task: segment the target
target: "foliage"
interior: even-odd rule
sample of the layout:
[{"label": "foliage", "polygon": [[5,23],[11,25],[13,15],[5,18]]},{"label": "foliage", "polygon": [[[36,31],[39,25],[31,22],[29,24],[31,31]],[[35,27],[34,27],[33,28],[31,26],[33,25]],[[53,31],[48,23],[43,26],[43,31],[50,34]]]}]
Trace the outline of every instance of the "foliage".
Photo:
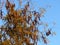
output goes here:
[{"label": "foliage", "polygon": [[[45,36],[44,33],[39,30],[38,27],[39,26],[44,24],[41,24],[41,18],[43,15],[45,11],[45,9],[41,8],[41,13],[34,11],[29,10],[29,7],[30,5],[28,1],[27,3],[23,9],[16,10],[14,9],[15,5],[16,4],[12,4],[7,0],[6,1],[6,6],[5,6],[7,11],[7,15],[3,17],[2,13],[2,9],[0,12],[0,15],[1,19],[5,22],[4,25],[3,24],[0,28],[0,45],[26,45],[24,44],[29,45],[37,45],[37,41],[38,42],[40,38],[44,41],[43,42],[47,44],[48,43],[46,37],[47,35],[48,37],[51,33],[51,32],[49,29],[46,33],[45,31]],[[34,18],[33,19],[33,17],[34,17]]]}]

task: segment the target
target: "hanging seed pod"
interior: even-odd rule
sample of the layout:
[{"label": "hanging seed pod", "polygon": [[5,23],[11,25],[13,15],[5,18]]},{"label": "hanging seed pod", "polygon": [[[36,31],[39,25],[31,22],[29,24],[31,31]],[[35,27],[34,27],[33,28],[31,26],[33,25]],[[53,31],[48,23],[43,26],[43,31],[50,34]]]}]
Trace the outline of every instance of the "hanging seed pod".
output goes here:
[{"label": "hanging seed pod", "polygon": [[46,45],[47,43],[46,37],[45,37],[42,35],[42,36],[43,41]]},{"label": "hanging seed pod", "polygon": [[34,15],[36,15],[36,11],[34,11]]},{"label": "hanging seed pod", "polygon": [[1,13],[3,13],[1,9],[0,12],[0,19],[2,19],[3,14]]},{"label": "hanging seed pod", "polygon": [[37,18],[37,16],[34,20],[35,25],[38,23]]},{"label": "hanging seed pod", "polygon": [[52,33],[51,32],[49,29],[47,33],[46,31],[46,36],[48,36]]},{"label": "hanging seed pod", "polygon": [[6,3],[6,9],[8,10],[10,6],[11,5],[9,1],[7,0]]},{"label": "hanging seed pod", "polygon": [[27,2],[27,6],[26,4],[25,8],[27,10],[29,6],[29,2]]},{"label": "hanging seed pod", "polygon": [[47,44],[47,40],[45,39],[44,38],[44,43]]},{"label": "hanging seed pod", "polygon": [[45,38],[42,34],[42,39],[46,39]]}]

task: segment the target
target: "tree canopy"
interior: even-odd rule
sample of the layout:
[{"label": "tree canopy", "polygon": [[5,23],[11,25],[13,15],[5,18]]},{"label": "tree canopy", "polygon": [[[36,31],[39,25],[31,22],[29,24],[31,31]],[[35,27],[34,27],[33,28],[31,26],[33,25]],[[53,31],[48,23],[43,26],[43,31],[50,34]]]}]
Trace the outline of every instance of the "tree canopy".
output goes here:
[{"label": "tree canopy", "polygon": [[[43,41],[46,45],[48,42],[47,38],[46,37],[50,35],[51,33],[52,35],[51,30],[52,29],[48,29],[48,30],[44,32],[40,31],[41,30],[37,28],[42,25],[43,25],[43,21],[42,23],[41,18],[45,12],[45,9],[43,8],[39,9],[42,11],[40,12],[34,11],[36,10],[31,11],[29,5],[30,7],[30,4],[28,0],[26,5],[24,5],[24,8],[16,10],[15,11],[15,7],[16,5],[11,3],[11,2],[8,1],[10,0],[6,0],[6,4],[5,7],[7,11],[7,15],[3,16],[3,12],[1,8],[0,9],[0,20],[1,18],[4,22],[4,23],[0,28],[0,45],[37,45],[37,43],[39,40],[43,40]],[[45,26],[48,26],[46,23]],[[21,4],[21,0],[20,0],[20,2]],[[20,6],[21,6],[21,5],[20,4]]]}]

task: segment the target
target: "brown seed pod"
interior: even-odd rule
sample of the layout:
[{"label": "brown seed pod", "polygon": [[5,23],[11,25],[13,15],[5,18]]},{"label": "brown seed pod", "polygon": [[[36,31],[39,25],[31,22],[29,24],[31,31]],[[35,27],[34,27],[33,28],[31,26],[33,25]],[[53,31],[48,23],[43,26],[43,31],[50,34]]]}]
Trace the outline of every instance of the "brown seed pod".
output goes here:
[{"label": "brown seed pod", "polygon": [[1,9],[0,12],[0,18],[2,19],[3,14],[1,13],[3,13]]},{"label": "brown seed pod", "polygon": [[52,33],[51,32],[49,29],[47,33],[46,31],[46,36],[48,36]]}]

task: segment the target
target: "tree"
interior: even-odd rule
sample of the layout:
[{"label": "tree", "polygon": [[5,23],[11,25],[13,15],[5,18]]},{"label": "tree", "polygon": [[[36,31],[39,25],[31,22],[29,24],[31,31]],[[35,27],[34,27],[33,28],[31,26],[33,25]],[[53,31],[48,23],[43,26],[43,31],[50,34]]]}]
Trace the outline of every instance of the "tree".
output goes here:
[{"label": "tree", "polygon": [[[16,4],[12,4],[7,0],[6,1],[6,5],[5,6],[7,11],[7,15],[3,17],[2,13],[3,13],[1,9],[0,11],[0,15],[1,19],[5,22],[4,25],[3,24],[0,28],[0,45],[37,45],[38,40],[39,42],[40,37],[46,45],[48,43],[46,37],[47,35],[48,37],[51,33],[51,30],[48,30],[47,33],[46,31],[44,36],[44,33],[39,30],[38,27],[39,25],[43,25],[41,23],[41,17],[45,11],[45,9],[41,8],[41,13],[34,11],[29,10],[29,5],[30,5],[28,1],[27,3],[23,9],[16,10],[14,9],[15,5]],[[33,19],[33,17],[34,17],[34,18]]]}]

